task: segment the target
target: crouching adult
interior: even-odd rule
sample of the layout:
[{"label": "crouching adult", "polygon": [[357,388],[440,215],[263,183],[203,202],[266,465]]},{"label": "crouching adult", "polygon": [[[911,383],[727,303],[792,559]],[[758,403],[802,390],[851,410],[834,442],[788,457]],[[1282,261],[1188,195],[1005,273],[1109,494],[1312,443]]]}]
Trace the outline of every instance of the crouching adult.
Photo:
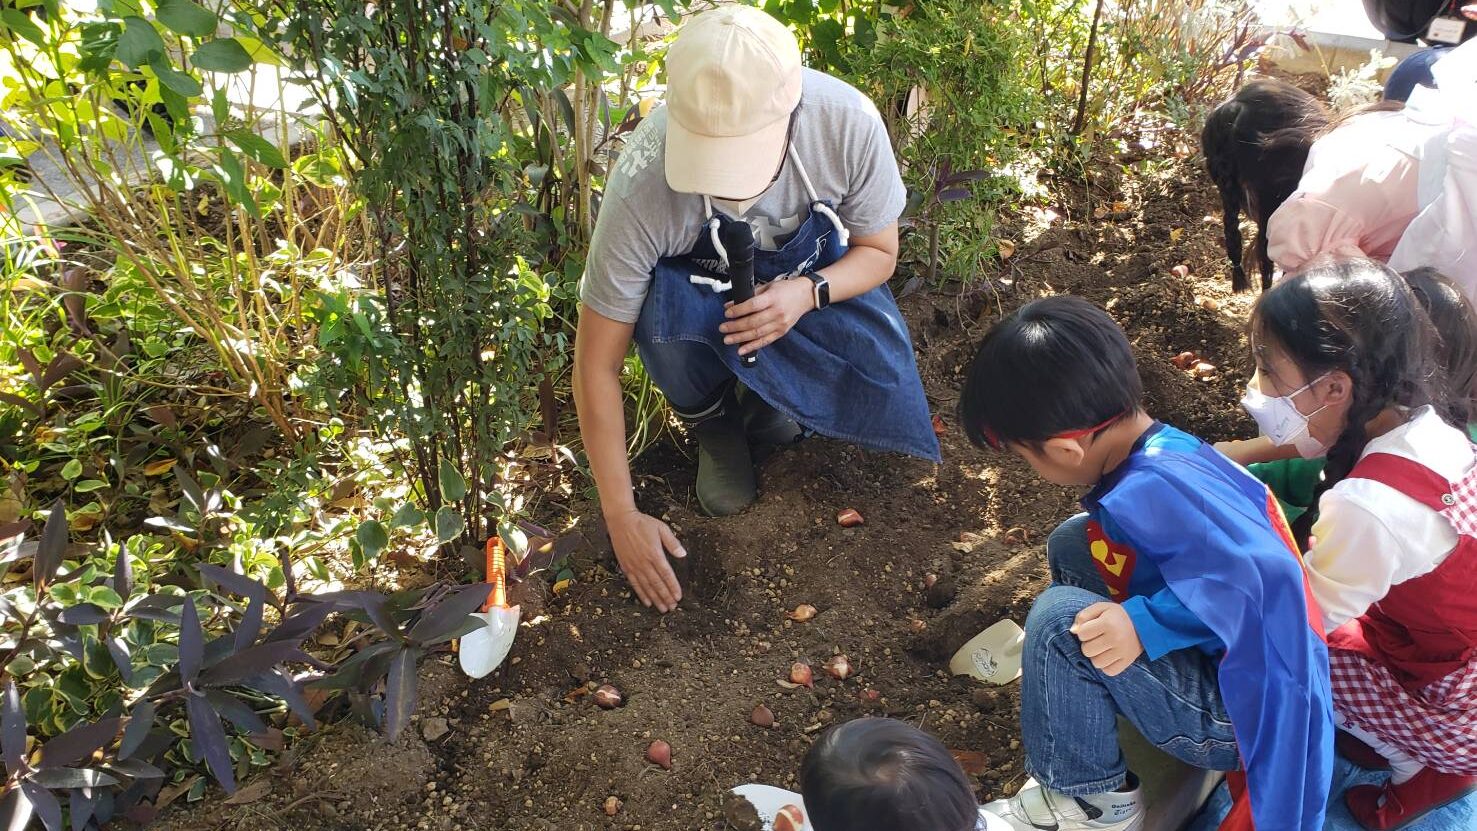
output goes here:
[{"label": "crouching adult", "polygon": [[[626,449],[620,375],[632,339],[648,372],[698,443],[697,499],[712,516],[734,514],[753,502],[758,492],[752,454],[759,445],[790,442],[806,430],[868,447],[938,460],[938,446],[905,324],[885,283],[896,267],[899,216],[907,200],[884,125],[872,101],[840,79],[803,68],[796,39],[778,21],[751,7],[731,6],[698,15],[683,27],[669,50],[666,101],[633,132],[610,174],[584,275],[575,357],[575,393],[583,438],[617,557],[641,602],[668,612],[682,595],[665,555],[683,556],[681,544],[663,522],[636,509]],[[751,258],[756,289],[751,300],[729,303],[729,266]],[[734,240],[749,237],[753,246],[730,251]]]}]

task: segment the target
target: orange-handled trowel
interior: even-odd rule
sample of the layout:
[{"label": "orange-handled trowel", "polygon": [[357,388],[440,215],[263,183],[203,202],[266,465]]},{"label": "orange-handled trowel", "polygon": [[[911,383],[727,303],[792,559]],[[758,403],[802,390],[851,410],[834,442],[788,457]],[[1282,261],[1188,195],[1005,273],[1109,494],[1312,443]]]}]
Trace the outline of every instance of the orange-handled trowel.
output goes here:
[{"label": "orange-handled trowel", "polygon": [[492,672],[506,659],[514,640],[519,622],[519,608],[507,606],[505,579],[505,552],[501,539],[495,535],[486,542],[486,575],[491,587],[488,599],[481,612],[473,613],[472,617],[485,622],[484,626],[469,633],[461,639],[459,647],[459,662],[463,671],[472,678],[481,678]]}]

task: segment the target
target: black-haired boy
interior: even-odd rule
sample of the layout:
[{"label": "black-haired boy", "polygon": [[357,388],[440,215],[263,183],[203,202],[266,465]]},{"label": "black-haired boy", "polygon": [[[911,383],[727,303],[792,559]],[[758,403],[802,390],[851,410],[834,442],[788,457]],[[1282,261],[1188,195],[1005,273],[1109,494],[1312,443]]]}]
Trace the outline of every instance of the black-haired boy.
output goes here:
[{"label": "black-haired boy", "polygon": [[1257,828],[1321,829],[1331,771],[1333,729],[1325,648],[1295,546],[1265,486],[1196,438],[1152,419],[1142,408],[1142,388],[1130,344],[1106,312],[1077,297],[1055,297],[1031,302],[998,324],[986,337],[968,372],[961,404],[961,418],[972,441],[1021,455],[1042,478],[1060,485],[1092,486],[1081,502],[1086,512],[1065,522],[1049,537],[1047,554],[1054,583],[1037,600],[1026,623],[1021,721],[1028,768],[1033,777],[1015,797],[985,807],[1018,829],[1134,831],[1143,825],[1143,805],[1117,743],[1116,718],[1123,715],[1150,742],[1190,765],[1232,772],[1243,764]]}]

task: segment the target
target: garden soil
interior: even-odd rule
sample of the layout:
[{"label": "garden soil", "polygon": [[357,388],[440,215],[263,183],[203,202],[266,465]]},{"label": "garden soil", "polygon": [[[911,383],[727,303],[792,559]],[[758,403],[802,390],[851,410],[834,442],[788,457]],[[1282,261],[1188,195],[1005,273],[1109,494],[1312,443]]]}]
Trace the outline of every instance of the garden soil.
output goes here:
[{"label": "garden soil", "polygon": [[[575,527],[581,538],[570,564],[575,579],[557,594],[541,577],[514,587],[525,622],[506,672],[472,683],[460,677],[449,654],[427,660],[419,716],[395,745],[357,727],[331,726],[297,745],[234,806],[217,793],[166,818],[167,829],[392,829],[552,831],[724,829],[727,789],[749,781],[795,788],[798,763],[811,742],[828,726],[864,715],[887,714],[926,728],[959,752],[982,801],[1013,793],[1024,780],[1017,719],[1019,683],[997,688],[948,674],[947,658],[971,636],[1002,617],[1024,623],[1033,596],[1047,584],[1043,542],[1055,524],[1075,511],[1076,492],[1043,484],[1021,462],[972,448],[954,419],[961,376],[977,342],[992,321],[1031,298],[1053,293],[1075,293],[1107,307],[1133,339],[1153,415],[1214,440],[1251,432],[1236,403],[1246,378],[1245,316],[1253,297],[1231,295],[1216,197],[1189,140],[1167,131],[1145,134],[1164,142],[1153,148],[1137,145],[1094,166],[1090,185],[1051,183],[1060,192],[1050,207],[1009,212],[996,234],[1015,243],[1015,252],[968,285],[912,293],[902,298],[929,398],[939,416],[944,463],[938,466],[815,439],[776,453],[763,463],[759,504],[735,518],[699,517],[694,502],[692,448],[679,438],[662,442],[635,463],[640,505],[673,524],[690,554],[681,569],[687,593],[680,609],[663,617],[636,604],[623,582],[592,505]],[[604,683],[620,689],[624,706],[603,711],[589,693]],[[814,667],[814,688],[783,685],[796,661]],[[821,669],[836,654],[846,655],[856,674],[839,681]],[[646,761],[649,743],[670,743],[670,771]],[[836,514],[849,507],[861,513],[864,525],[843,529]],[[757,704],[775,714],[772,728],[749,722]],[[1182,370],[1172,359],[1187,351],[1204,365]],[[802,603],[817,610],[806,622],[788,617]]]}]

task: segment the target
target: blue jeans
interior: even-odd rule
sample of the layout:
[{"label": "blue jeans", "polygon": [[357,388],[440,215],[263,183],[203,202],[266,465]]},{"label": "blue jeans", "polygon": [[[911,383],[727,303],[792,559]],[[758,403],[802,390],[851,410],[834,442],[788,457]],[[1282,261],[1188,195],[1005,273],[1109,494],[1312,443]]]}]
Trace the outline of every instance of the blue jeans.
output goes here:
[{"label": "blue jeans", "polygon": [[734,379],[734,375],[710,346],[701,342],[677,340],[678,341],[641,343],[639,351],[646,370],[653,382],[662,392],[678,415],[693,417],[712,407]]},{"label": "blue jeans", "polygon": [[1069,795],[1081,796],[1114,790],[1125,782],[1126,764],[1118,742],[1116,718],[1121,715],[1134,725],[1149,743],[1193,767],[1233,771],[1241,765],[1234,735],[1221,697],[1217,677],[1218,659],[1194,649],[1179,650],[1152,662],[1141,656],[1121,674],[1110,678],[1095,668],[1070,630],[1076,616],[1087,607],[1107,600],[1106,587],[1093,564],[1086,536],[1086,514],[1065,521],[1049,537],[1047,549],[1053,585],[1038,597],[1026,622],[1021,715],[1022,732],[1028,772],[1046,786]]}]

